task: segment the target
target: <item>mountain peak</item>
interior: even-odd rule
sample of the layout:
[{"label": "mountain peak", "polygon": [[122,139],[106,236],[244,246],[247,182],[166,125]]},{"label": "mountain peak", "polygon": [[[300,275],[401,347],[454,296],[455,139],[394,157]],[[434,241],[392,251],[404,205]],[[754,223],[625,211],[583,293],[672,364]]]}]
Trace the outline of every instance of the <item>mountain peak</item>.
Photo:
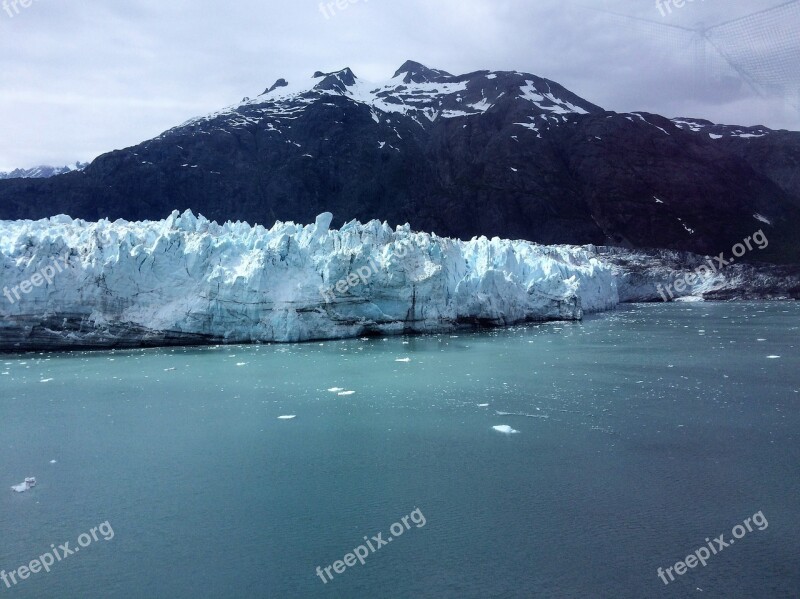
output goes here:
[{"label": "mountain peak", "polygon": [[47,165],[42,165],[28,169],[20,168],[15,169],[9,172],[0,172],[0,180],[20,178],[29,179],[44,179],[70,172],[77,171],[83,171],[90,163],[83,163],[79,161],[62,167],[55,167]]},{"label": "mountain peak", "polygon": [[270,87],[263,94],[267,94],[281,87],[287,87],[288,83],[284,78],[280,78]]},{"label": "mountain peak", "polygon": [[405,74],[403,81],[407,84],[412,82],[417,83],[427,83],[441,77],[449,77],[453,75],[441,70],[431,69],[416,61],[408,60],[396,71],[393,77],[395,78]]},{"label": "mountain peak", "polygon": [[322,78],[322,81],[315,86],[315,89],[324,90],[334,90],[344,94],[347,87],[355,85],[357,77],[348,66],[340,71],[329,73],[316,72],[313,77],[315,79]]}]

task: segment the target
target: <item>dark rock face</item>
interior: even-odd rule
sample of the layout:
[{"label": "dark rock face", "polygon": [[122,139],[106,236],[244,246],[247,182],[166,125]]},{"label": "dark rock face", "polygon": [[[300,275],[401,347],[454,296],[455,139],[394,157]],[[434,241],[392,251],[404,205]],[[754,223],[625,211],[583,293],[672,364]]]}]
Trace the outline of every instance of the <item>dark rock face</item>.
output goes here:
[{"label": "dark rock face", "polygon": [[87,169],[47,179],[0,181],[0,219],[42,218],[60,213],[87,219],[158,219],[174,210],[191,209],[219,221],[240,219],[270,225],[277,219],[308,223],[324,211],[365,222],[374,218],[463,239],[478,235],[520,238],[542,243],[595,244],[634,248],[655,247],[717,255],[762,228],[771,243],[757,259],[774,262],[800,262],[800,243],[795,232],[800,215],[800,133],[725,126],[689,119],[670,120],[650,113],[616,114],[587,102],[556,83],[526,73],[482,71],[456,77],[409,60],[387,84],[367,85],[348,68],[335,73],[317,73],[305,89],[289,94],[296,87],[281,79],[261,96],[214,115],[190,121],[140,145],[100,156]]}]

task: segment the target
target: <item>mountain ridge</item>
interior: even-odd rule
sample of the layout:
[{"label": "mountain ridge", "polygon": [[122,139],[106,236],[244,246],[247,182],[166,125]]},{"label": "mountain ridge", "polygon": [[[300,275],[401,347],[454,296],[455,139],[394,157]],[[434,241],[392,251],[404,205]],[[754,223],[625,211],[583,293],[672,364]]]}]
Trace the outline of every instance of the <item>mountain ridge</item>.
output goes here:
[{"label": "mountain ridge", "polygon": [[186,122],[140,144],[100,156],[83,171],[38,181],[0,181],[0,219],[41,218],[60,212],[92,220],[105,217],[132,220],[158,219],[175,209],[192,209],[218,221],[239,220],[269,224],[275,220],[305,222],[328,210],[348,220],[379,220],[464,239],[479,235],[521,239],[548,244],[591,244],[638,248],[661,248],[717,255],[763,226],[772,243],[763,258],[775,262],[800,262],[800,248],[793,233],[800,214],[800,133],[715,124],[695,118],[672,119],[643,112],[620,113],[604,110],[553,81],[518,71],[476,71],[458,76],[409,60],[382,84],[363,81],[349,67],[296,82],[280,79],[257,97]]}]

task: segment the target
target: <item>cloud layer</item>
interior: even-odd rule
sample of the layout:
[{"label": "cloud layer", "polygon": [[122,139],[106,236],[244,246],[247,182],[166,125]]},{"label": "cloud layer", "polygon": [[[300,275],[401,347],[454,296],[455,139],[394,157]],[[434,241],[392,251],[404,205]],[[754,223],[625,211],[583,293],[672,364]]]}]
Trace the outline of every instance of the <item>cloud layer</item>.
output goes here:
[{"label": "cloud layer", "polygon": [[[767,13],[709,31],[707,44],[693,29],[736,19],[781,3],[777,0],[739,0],[733,7],[718,0],[687,0],[682,7],[648,0],[464,0],[341,0],[322,6],[318,0],[239,0],[227,3],[204,0],[130,0],[112,5],[95,0],[69,4],[35,0],[27,9],[8,0],[8,10],[0,9],[0,107],[5,135],[0,139],[0,170],[92,159],[101,153],[136,144],[194,116],[204,114],[259,93],[279,77],[296,78],[349,66],[364,80],[385,80],[408,58],[455,73],[484,69],[525,71],[553,79],[594,103],[615,111],[642,110],[672,116],[693,116],[726,123],[800,129],[797,66],[787,65],[787,56],[800,66],[800,43],[793,33],[800,29],[800,3],[780,11],[778,27]],[[601,11],[612,11],[653,21],[636,21]],[[777,79],[783,83],[765,90],[759,84]],[[734,68],[726,64],[715,47],[734,60]]]}]

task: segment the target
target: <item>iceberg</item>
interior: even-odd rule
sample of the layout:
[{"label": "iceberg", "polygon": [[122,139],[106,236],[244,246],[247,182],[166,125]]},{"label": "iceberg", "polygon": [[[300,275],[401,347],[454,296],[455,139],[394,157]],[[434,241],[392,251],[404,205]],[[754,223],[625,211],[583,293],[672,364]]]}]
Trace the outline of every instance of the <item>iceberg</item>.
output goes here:
[{"label": "iceberg", "polygon": [[37,221],[0,221],[0,351],[86,347],[135,347],[178,344],[293,342],[408,333],[446,332],[474,326],[500,326],[535,321],[582,319],[584,314],[612,309],[620,302],[613,266],[601,260],[593,247],[544,246],[525,241],[479,238],[463,241],[412,231],[409,225],[393,228],[377,220],[362,224],[353,220],[337,230],[330,228],[333,216],[325,212],[310,226],[278,221],[271,229],[242,222],[219,224],[189,212],[174,212],[164,221],[129,222],[125,220],[89,222],[62,215]]},{"label": "iceberg", "polygon": [[509,435],[513,434],[517,434],[520,432],[507,425],[496,425],[498,426],[493,426],[493,430],[503,434]]},{"label": "iceberg", "polygon": [[35,477],[28,477],[21,484],[11,486],[11,490],[18,493],[23,493],[27,491],[36,486],[37,483]]}]

